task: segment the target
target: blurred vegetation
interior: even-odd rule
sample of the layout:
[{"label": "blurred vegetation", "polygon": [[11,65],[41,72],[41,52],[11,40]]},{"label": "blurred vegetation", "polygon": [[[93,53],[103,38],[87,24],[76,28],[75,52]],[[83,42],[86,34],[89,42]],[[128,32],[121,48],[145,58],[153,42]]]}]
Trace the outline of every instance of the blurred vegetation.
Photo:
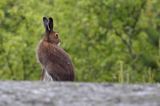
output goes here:
[{"label": "blurred vegetation", "polygon": [[37,45],[42,37],[44,32],[44,28],[42,22],[42,16],[49,16],[53,17],[55,25],[55,31],[59,31],[62,42],[62,46],[70,55],[73,61],[75,68],[77,81],[107,82],[134,83],[150,82],[148,83],[160,82],[160,0],[78,0],[80,1],[74,0],[0,0],[0,80],[39,80],[41,70],[40,66],[37,62],[35,53]]}]

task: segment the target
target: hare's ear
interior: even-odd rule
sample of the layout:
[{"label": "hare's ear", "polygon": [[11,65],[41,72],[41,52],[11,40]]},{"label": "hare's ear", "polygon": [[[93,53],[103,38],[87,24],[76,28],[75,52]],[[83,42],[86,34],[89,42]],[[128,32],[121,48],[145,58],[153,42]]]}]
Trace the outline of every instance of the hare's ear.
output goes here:
[{"label": "hare's ear", "polygon": [[46,32],[49,32],[48,19],[45,17],[43,17],[43,22],[45,29]]},{"label": "hare's ear", "polygon": [[49,27],[50,31],[53,31],[53,27],[54,23],[53,25],[53,20],[50,16],[49,19]]}]

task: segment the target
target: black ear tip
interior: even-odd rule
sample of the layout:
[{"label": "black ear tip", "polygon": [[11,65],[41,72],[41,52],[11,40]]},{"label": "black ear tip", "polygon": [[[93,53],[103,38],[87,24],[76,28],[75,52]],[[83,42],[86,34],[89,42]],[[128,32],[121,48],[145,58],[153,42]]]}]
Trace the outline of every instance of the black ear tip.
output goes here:
[{"label": "black ear tip", "polygon": [[49,17],[49,20],[53,21],[52,17]]},{"label": "black ear tip", "polygon": [[47,19],[44,15],[43,19]]},{"label": "black ear tip", "polygon": [[43,17],[43,21],[47,20],[47,18],[45,17]]}]

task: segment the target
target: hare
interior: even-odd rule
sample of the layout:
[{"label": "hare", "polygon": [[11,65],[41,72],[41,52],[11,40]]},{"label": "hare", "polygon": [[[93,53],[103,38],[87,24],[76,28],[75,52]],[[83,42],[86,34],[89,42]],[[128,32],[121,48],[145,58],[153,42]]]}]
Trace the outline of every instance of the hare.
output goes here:
[{"label": "hare", "polygon": [[43,22],[45,29],[45,33],[43,38],[40,42],[37,49],[37,58],[42,67],[41,80],[46,81],[73,81],[74,79],[74,68],[71,60],[69,56],[59,45],[60,41],[58,33],[53,30],[54,22],[53,24],[53,20],[50,16],[48,19],[45,17],[43,17]]}]

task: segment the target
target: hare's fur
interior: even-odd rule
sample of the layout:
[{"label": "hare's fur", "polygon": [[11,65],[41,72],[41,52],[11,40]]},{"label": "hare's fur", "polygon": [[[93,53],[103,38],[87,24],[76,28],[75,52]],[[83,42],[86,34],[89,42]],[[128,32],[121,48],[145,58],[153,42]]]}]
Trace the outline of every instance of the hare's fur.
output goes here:
[{"label": "hare's fur", "polygon": [[41,64],[42,70],[41,80],[46,81],[54,81],[52,80],[59,81],[73,81],[74,79],[74,70],[72,62],[68,54],[59,46],[57,45],[61,42],[60,41],[57,33],[53,31],[53,21],[50,17],[48,21],[46,17],[43,18],[44,25],[46,29],[46,32],[43,39],[40,42],[37,49],[37,58],[40,64]]}]

